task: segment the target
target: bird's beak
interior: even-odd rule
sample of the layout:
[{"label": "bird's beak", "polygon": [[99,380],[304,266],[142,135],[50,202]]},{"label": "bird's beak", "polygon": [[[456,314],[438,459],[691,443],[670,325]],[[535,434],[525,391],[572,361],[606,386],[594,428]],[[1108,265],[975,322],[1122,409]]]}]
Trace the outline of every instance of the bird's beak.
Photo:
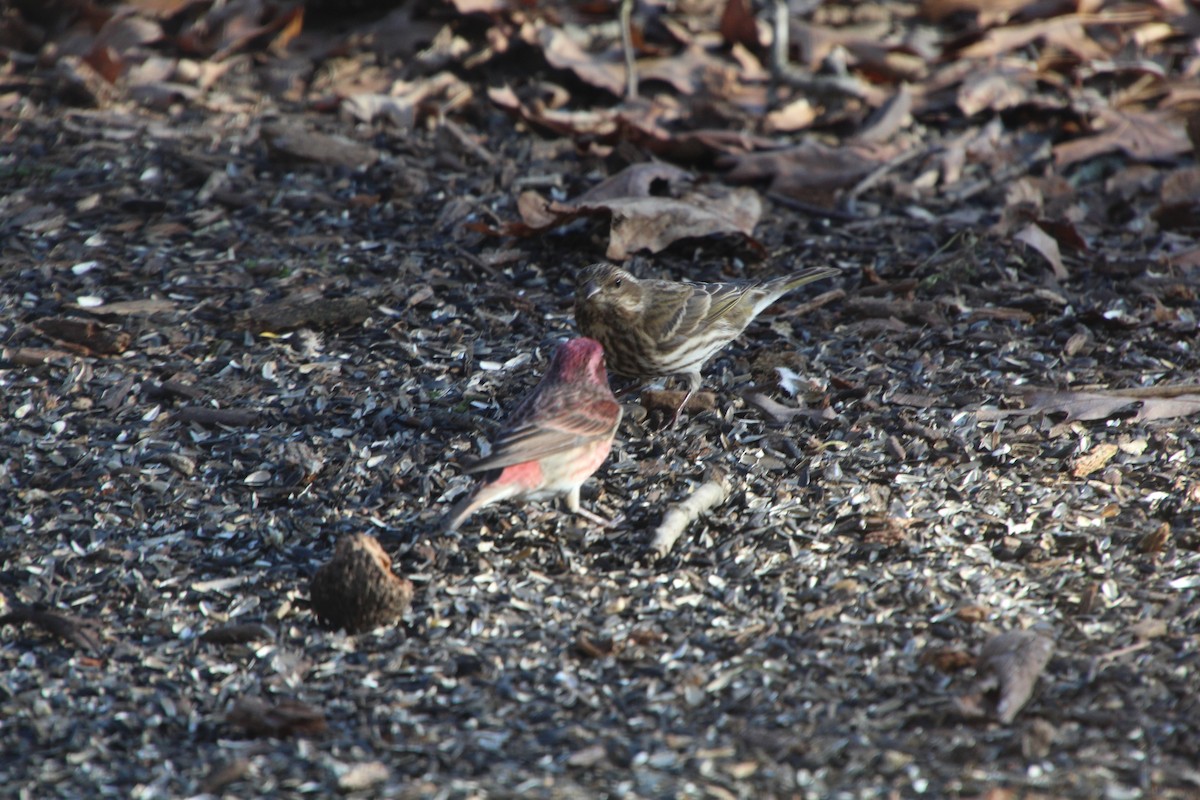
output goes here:
[{"label": "bird's beak", "polygon": [[584,284],[583,289],[584,299],[590,299],[600,292],[600,286],[594,281],[589,281]]}]

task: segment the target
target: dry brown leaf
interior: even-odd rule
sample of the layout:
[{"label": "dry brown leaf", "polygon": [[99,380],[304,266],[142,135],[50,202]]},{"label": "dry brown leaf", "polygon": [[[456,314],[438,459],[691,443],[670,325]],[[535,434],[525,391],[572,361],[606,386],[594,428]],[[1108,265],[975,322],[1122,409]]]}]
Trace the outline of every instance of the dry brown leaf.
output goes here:
[{"label": "dry brown leaf", "polygon": [[559,210],[561,204],[553,204],[535,190],[526,190],[517,197],[517,209],[524,224],[533,230],[543,230],[564,222],[568,212]]},{"label": "dry brown leaf", "polygon": [[853,138],[856,143],[872,145],[881,145],[893,140],[899,131],[909,128],[913,122],[912,112],[914,96],[911,87],[906,82],[884,104],[871,122]]},{"label": "dry brown leaf", "polygon": [[[570,202],[579,205],[586,205],[617,198],[648,197],[655,195],[680,196],[695,179],[686,171],[666,163],[656,162],[648,162],[631,165],[603,181]],[[660,185],[663,191],[655,191]]]},{"label": "dry brown leaf", "polygon": [[303,124],[293,121],[279,120],[262,125],[262,135],[272,153],[298,159],[343,166],[352,169],[368,166],[376,162],[380,156],[379,151],[369,145],[341,136],[331,135],[307,129]]},{"label": "dry brown leaf", "polygon": [[976,624],[985,621],[991,612],[988,607],[980,605],[968,605],[960,608],[955,612],[955,616],[960,620],[969,624]]},{"label": "dry brown leaf", "polygon": [[434,42],[444,27],[443,23],[428,19],[415,2],[404,2],[383,18],[354,30],[347,39],[347,48],[370,50],[384,60],[399,59],[407,60],[425,44]]},{"label": "dry brown leaf", "polygon": [[730,44],[740,44],[748,48],[756,48],[761,45],[756,16],[749,0],[727,0],[719,22],[719,31],[724,40]]},{"label": "dry brown leaf", "polygon": [[1171,529],[1169,523],[1163,521],[1155,530],[1148,533],[1139,540],[1138,551],[1145,553],[1157,553],[1162,551],[1170,537]]},{"label": "dry brown leaf", "polygon": [[1076,478],[1083,478],[1104,468],[1119,450],[1118,445],[1107,443],[1102,443],[1093,448],[1090,452],[1076,460],[1071,473]]},{"label": "dry brown leaf", "polygon": [[552,67],[571,71],[584,82],[607,91],[618,97],[623,95],[625,90],[625,64],[618,50],[612,50],[605,56],[589,53],[564,30],[539,23],[535,30],[536,42],[531,42],[540,47],[547,61]]},{"label": "dry brown leaf", "polygon": [[1110,56],[1109,52],[1089,37],[1083,25],[1084,21],[1095,21],[1095,18],[1082,15],[1066,15],[1036,21],[1021,25],[1013,25],[989,30],[981,40],[962,49],[958,55],[964,58],[989,58],[1018,49],[1038,40],[1070,52],[1083,61],[1106,59]]},{"label": "dry brown leaf", "polygon": [[[594,155],[607,156],[611,151],[611,146],[623,140],[675,162],[710,160],[715,156],[741,156],[752,151],[778,148],[775,140],[738,130],[716,129],[675,130],[670,128],[689,115],[686,108],[666,95],[649,100],[643,99],[634,104],[627,102],[618,107],[575,111],[551,107],[541,103],[524,104],[509,86],[489,88],[488,95],[491,102],[531,125],[559,135],[569,136],[588,143],[588,148]],[[770,169],[766,168],[763,173],[769,177]]]},{"label": "dry brown leaf", "polygon": [[274,7],[249,0],[242,2],[234,1],[226,9],[236,9],[237,13],[227,16],[220,28],[221,33],[217,50],[210,57],[215,61],[220,61],[252,45],[260,47],[265,46],[277,52],[285,48],[287,43],[298,33],[303,24],[304,4]]},{"label": "dry brown leaf", "polygon": [[1057,241],[1043,230],[1037,223],[1031,223],[1015,235],[1015,239],[1029,246],[1043,256],[1051,267],[1057,280],[1065,280],[1070,276],[1063,263]]},{"label": "dry brown leaf", "polygon": [[[762,214],[762,202],[755,191],[743,188],[714,188],[709,192],[691,191],[680,197],[618,197],[578,204],[549,202],[530,189],[518,197],[518,209],[522,216],[522,223],[511,223],[498,231],[507,235],[529,235],[583,216],[607,216],[611,217],[610,238],[606,258],[622,261],[642,249],[656,254],[678,240],[722,234],[741,235],[747,245],[753,248],[761,247],[751,236]],[[638,189],[638,179],[634,176],[631,188]]]},{"label": "dry brown leaf", "polygon": [[1037,220],[1037,224],[1058,243],[1059,247],[1081,253],[1085,253],[1090,251],[1088,244],[1083,238],[1075,224],[1065,219],[1050,219],[1042,218]]},{"label": "dry brown leaf", "polygon": [[1164,620],[1151,618],[1149,619],[1144,619],[1130,626],[1128,630],[1134,637],[1137,641],[1147,641],[1164,636],[1168,633],[1168,623]]},{"label": "dry brown leaf", "polygon": [[605,255],[610,259],[621,261],[641,250],[657,253],[676,241],[687,238],[699,238],[719,234],[741,234],[751,246],[756,246],[752,234],[762,214],[762,202],[757,192],[747,188],[736,188],[715,196],[694,192],[679,199],[651,197],[609,200],[601,206],[612,213],[610,241]]},{"label": "dry brown leaf", "polygon": [[1029,176],[1025,176],[1008,184],[1005,191],[1005,204],[999,220],[992,228],[992,232],[1000,236],[1006,236],[1025,227],[1042,215],[1045,203],[1045,197],[1039,180]]},{"label": "dry brown leaf", "polygon": [[304,19],[304,4],[300,4],[286,11],[282,24],[278,27],[278,31],[270,44],[270,49],[277,54],[285,52],[287,47],[302,31]]},{"label": "dry brown leaf", "polygon": [[376,92],[363,92],[352,94],[343,100],[342,107],[355,118],[368,123],[382,117],[400,129],[410,129],[423,118],[434,112],[437,108],[426,108],[422,114],[423,106],[438,106],[443,99],[452,98],[457,102],[472,97],[472,88],[450,72],[440,72],[435,75],[412,82],[398,81],[392,84],[387,94]]},{"label": "dry brown leaf", "polygon": [[919,663],[933,667],[941,672],[948,673],[958,672],[968,667],[976,665],[976,657],[965,651],[950,647],[941,647],[924,650],[919,658]]},{"label": "dry brown leaf", "polygon": [[156,22],[128,9],[115,12],[96,34],[96,47],[110,47],[118,53],[123,53],[129,50],[159,41],[163,35],[162,27]]},{"label": "dry brown leaf", "polygon": [[114,84],[126,70],[128,64],[113,48],[101,45],[92,48],[83,58],[84,63],[90,66],[100,76],[110,84]]},{"label": "dry brown leaf", "polygon": [[1115,109],[1103,109],[1096,120],[1096,127],[1101,129],[1099,133],[1059,144],[1054,147],[1055,164],[1060,170],[1075,163],[1119,150],[1131,158],[1145,161],[1166,160],[1190,151],[1192,146],[1183,120],[1174,111],[1126,111]]},{"label": "dry brown leaf", "polygon": [[764,129],[769,132],[791,132],[807,128],[818,118],[818,109],[811,104],[807,98],[800,97],[769,113],[765,120]]},{"label": "dry brown leaf", "polygon": [[825,59],[838,47],[852,49],[857,45],[879,46],[879,42],[886,33],[887,23],[882,21],[856,26],[843,26],[836,28],[805,23],[792,19],[790,27],[790,37],[800,52],[799,61],[811,70],[817,70]]},{"label": "dry brown leaf", "polygon": [[735,183],[768,181],[772,191],[826,207],[834,207],[837,190],[851,187],[895,154],[895,148],[863,144],[849,144],[835,148],[812,141],[792,148],[724,157],[718,160],[718,166],[727,169],[726,179]]},{"label": "dry brown leaf", "polygon": [[957,105],[964,115],[969,117],[986,110],[997,111],[1013,108],[1028,102],[1036,88],[1037,74],[1031,69],[1007,67],[999,69],[974,73],[965,79],[959,89],[957,96]]},{"label": "dry brown leaf", "polygon": [[[976,694],[966,696],[966,706],[986,708],[1004,724],[1010,724],[1031,697],[1038,678],[1044,670],[1054,650],[1054,642],[1050,637],[1031,631],[1010,631],[993,636],[981,649],[976,668],[977,673]],[[994,704],[989,702],[995,696]]]},{"label": "dry brown leaf", "polygon": [[618,109],[602,109],[574,111],[541,107],[535,108],[523,103],[510,86],[488,88],[488,98],[496,105],[530,124],[560,135],[579,136],[584,135],[606,141],[615,137],[622,124],[622,117]]},{"label": "dry brown leaf", "polygon": [[1152,213],[1152,217],[1163,229],[1181,229],[1185,231],[1194,229],[1200,217],[1200,167],[1191,166],[1175,170],[1169,173],[1162,182],[1159,205]]},{"label": "dry brown leaf", "polygon": [[54,65],[58,77],[72,93],[77,93],[86,103],[102,108],[109,106],[119,100],[119,94],[110,81],[90,63],[77,56],[66,55],[59,58]]},{"label": "dry brown leaf", "polygon": [[[730,99],[738,94],[736,84],[739,76],[735,65],[712,56],[703,46],[691,45],[671,57],[647,59],[638,62],[637,69],[640,82],[658,80],[668,84],[682,95],[694,95],[703,89],[707,83],[718,89],[724,87],[726,91],[717,93]],[[623,65],[620,70],[623,82],[624,70]]]}]

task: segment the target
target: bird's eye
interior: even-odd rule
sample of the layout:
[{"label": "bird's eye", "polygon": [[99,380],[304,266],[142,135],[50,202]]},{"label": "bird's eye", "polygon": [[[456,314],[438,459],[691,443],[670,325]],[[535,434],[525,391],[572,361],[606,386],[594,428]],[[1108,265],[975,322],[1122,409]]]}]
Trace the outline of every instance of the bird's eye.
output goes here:
[{"label": "bird's eye", "polygon": [[619,289],[622,285],[622,279],[620,278],[616,278],[613,283],[613,287],[617,289]]}]

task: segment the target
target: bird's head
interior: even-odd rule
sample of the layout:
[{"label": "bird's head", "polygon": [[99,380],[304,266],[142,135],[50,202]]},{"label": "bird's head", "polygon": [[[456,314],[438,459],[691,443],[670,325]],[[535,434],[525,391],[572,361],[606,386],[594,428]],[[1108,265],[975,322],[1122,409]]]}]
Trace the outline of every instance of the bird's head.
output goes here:
[{"label": "bird's head", "polygon": [[547,373],[555,376],[561,380],[581,380],[591,383],[608,386],[603,346],[595,340],[587,337],[580,337],[565,341],[555,349]]},{"label": "bird's head", "polygon": [[586,267],[578,274],[576,282],[576,301],[577,307],[586,305],[595,308],[608,308],[633,314],[641,309],[643,291],[639,281],[632,274],[614,265],[602,262]]}]

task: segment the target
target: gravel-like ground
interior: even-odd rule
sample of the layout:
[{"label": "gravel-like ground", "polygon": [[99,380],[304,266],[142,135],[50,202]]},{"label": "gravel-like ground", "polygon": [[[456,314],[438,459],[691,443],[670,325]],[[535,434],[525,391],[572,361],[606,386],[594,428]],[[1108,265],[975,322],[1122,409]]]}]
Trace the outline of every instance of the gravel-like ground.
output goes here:
[{"label": "gravel-like ground", "polygon": [[[267,146],[250,108],[232,113],[57,110],[25,121],[0,160],[0,614],[0,795],[30,797],[330,796],[489,797],[1196,797],[1200,791],[1200,440],[1193,393],[1174,398],[1146,387],[1193,383],[1200,370],[1195,271],[1166,269],[1116,230],[1107,257],[1073,261],[1063,281],[1004,237],[959,237],[957,228],[884,212],[868,221],[819,221],[771,202],[756,235],[772,257],[759,261],[737,241],[701,240],[634,266],[644,275],[720,279],[770,275],[798,264],[835,264],[844,276],[803,289],[774,307],[705,371],[717,405],[670,431],[632,395],[611,459],[584,488],[584,505],[619,522],[607,531],[548,505],[492,506],[447,537],[437,523],[469,481],[459,471],[539,375],[554,344],[572,333],[573,271],[604,253],[606,226],[581,222],[562,233],[522,240],[492,239],[473,222],[514,218],[512,181],[525,174],[559,174],[572,191],[587,189],[609,166],[507,129],[491,110],[488,147],[512,167],[497,178],[433,132],[388,142],[386,159],[364,171],[295,160]],[[374,534],[417,590],[403,623],[356,636],[321,629],[308,606],[308,581],[344,534]],[[1030,701],[1011,723],[969,714],[976,653],[996,633],[1028,628],[1056,641]],[[726,481],[729,499],[693,523],[663,559],[649,545],[664,512],[708,480]],[[1144,390],[1120,402],[1079,391]]]}]

